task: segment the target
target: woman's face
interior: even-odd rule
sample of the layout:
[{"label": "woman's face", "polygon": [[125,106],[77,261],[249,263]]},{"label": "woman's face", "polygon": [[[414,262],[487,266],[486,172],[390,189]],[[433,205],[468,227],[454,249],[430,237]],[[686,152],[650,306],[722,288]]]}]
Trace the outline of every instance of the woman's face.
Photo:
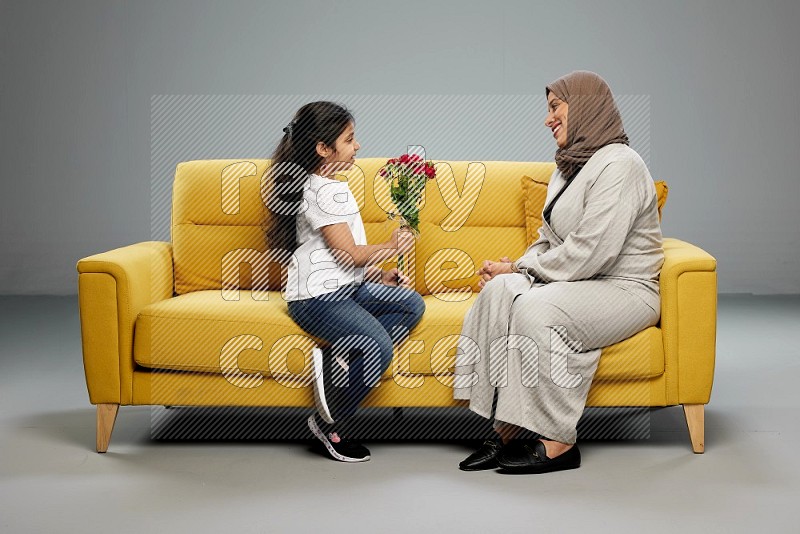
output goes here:
[{"label": "woman's face", "polygon": [[557,97],[553,92],[548,92],[548,111],[544,123],[546,127],[550,128],[559,148],[564,148],[567,144],[567,126],[568,104]]}]

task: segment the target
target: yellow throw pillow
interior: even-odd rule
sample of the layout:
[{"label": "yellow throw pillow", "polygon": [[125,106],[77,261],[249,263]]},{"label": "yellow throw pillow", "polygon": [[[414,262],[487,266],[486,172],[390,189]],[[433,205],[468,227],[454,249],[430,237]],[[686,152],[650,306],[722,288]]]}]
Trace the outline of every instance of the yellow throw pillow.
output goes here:
[{"label": "yellow throw pillow", "polygon": [[[524,199],[524,203],[526,224],[526,242],[529,245],[537,240],[539,236],[538,230],[542,225],[542,213],[546,198],[548,184],[534,179],[528,176],[523,176],[521,182]],[[660,222],[662,218],[662,211],[667,199],[669,189],[665,181],[656,181],[655,185],[657,197],[657,205],[659,220]]]},{"label": "yellow throw pillow", "polygon": [[668,191],[669,189],[665,181],[656,181],[655,183],[657,198],[657,207],[658,211],[659,221],[661,221],[662,217],[662,209],[666,202],[668,195]]},{"label": "yellow throw pillow", "polygon": [[539,235],[538,231],[542,224],[542,213],[546,199],[548,184],[534,179],[528,176],[523,176],[521,180],[524,200],[525,219],[526,227],[526,243],[529,245],[538,239]]}]

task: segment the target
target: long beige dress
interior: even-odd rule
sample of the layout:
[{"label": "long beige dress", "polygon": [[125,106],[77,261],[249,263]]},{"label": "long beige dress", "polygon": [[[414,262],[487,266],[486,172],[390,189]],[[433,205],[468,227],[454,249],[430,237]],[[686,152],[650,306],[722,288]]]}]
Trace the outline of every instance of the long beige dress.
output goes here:
[{"label": "long beige dress", "polygon": [[[494,421],[510,423],[563,443],[574,443],[578,436],[576,430],[603,347],[617,343],[658,322],[660,316],[659,275],[664,258],[655,187],[647,167],[636,152],[624,144],[610,144],[597,151],[576,176],[554,206],[549,224],[544,220],[539,237],[515,263],[522,272],[501,275],[488,282],[465,317],[457,358],[454,398],[470,400],[469,409],[491,420],[494,395],[498,395]],[[548,188],[546,206],[567,182],[556,169]]]}]

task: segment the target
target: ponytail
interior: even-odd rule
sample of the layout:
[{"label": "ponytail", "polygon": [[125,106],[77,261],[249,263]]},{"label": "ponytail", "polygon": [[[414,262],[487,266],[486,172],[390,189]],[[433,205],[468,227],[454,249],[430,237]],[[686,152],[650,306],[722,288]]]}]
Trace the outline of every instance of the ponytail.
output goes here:
[{"label": "ponytail", "polygon": [[297,248],[296,219],[302,206],[303,186],[309,174],[317,172],[322,164],[323,158],[316,151],[317,144],[321,142],[330,147],[335,147],[336,140],[350,123],[355,122],[352,114],[343,106],[332,102],[320,101],[307,104],[298,110],[289,124],[283,129],[284,133],[272,157],[272,165],[269,173],[271,188],[268,198],[267,206],[271,213],[271,220],[266,232],[268,247],[273,250],[280,249],[292,254]]}]

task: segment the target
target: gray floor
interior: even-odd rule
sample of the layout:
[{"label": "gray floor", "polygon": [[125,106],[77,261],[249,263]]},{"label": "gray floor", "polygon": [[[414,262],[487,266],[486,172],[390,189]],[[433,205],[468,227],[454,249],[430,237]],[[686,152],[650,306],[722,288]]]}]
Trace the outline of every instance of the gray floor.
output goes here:
[{"label": "gray floor", "polygon": [[364,464],[346,466],[310,453],[307,442],[290,440],[158,439],[151,438],[152,409],[145,407],[121,408],[108,454],[94,453],[94,409],[89,405],[82,370],[77,298],[29,297],[0,297],[1,369],[0,382],[0,532],[213,532],[402,531],[471,532],[566,531],[579,528],[596,532],[660,531],[709,532],[760,530],[799,532],[796,515],[800,486],[800,461],[795,451],[800,435],[796,412],[800,401],[800,297],[720,296],[717,369],[711,402],[706,408],[706,454],[692,455],[681,408],[652,410],[648,440],[589,440],[582,443],[583,465],[577,470],[538,476],[505,476],[494,472],[462,473],[455,466],[470,450],[470,443],[450,440],[405,442],[384,440],[369,442],[374,459]]}]

